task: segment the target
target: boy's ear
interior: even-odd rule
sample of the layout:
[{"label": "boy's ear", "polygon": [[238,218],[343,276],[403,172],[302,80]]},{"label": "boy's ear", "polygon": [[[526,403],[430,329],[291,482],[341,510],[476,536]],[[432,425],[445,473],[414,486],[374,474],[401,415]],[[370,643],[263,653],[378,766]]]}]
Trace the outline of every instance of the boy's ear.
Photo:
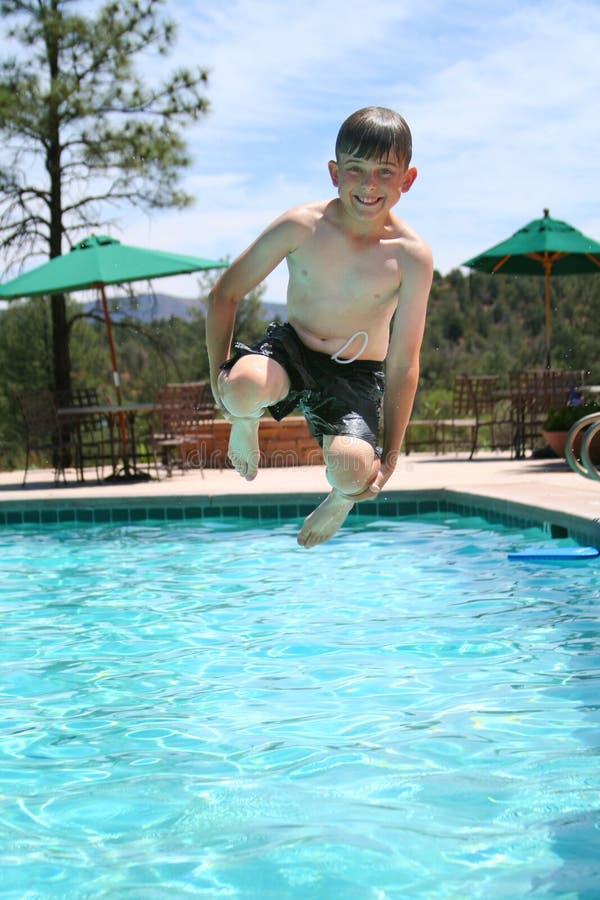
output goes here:
[{"label": "boy's ear", "polygon": [[404,193],[408,192],[416,179],[418,173],[416,167],[409,167],[406,172],[402,183],[401,192]]},{"label": "boy's ear", "polygon": [[339,168],[337,162],[331,159],[328,163],[328,168],[331,179],[334,187],[338,187],[338,174]]}]

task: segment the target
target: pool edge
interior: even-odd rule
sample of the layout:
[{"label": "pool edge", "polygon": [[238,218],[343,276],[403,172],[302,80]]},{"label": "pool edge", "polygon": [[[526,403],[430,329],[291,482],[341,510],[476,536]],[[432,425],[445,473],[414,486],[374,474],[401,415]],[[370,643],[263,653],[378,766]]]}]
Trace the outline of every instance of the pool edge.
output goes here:
[{"label": "pool edge", "polygon": [[[124,523],[154,520],[178,521],[205,518],[241,517],[257,520],[288,519],[306,515],[323,499],[323,492],[295,493],[173,495],[169,497],[136,497],[58,498],[4,501],[0,509],[0,527],[24,524],[41,524]],[[537,505],[445,488],[387,491],[383,497],[365,504],[357,504],[351,514],[352,518],[363,516],[399,517],[434,512],[443,512],[480,516],[493,522],[516,527],[541,527],[552,537],[570,537],[578,543],[600,545],[600,524],[598,520]]]}]

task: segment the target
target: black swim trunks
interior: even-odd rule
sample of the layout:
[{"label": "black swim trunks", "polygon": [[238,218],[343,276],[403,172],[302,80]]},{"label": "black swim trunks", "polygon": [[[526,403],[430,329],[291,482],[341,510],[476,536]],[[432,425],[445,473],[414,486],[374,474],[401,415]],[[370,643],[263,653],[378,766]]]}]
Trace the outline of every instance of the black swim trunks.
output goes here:
[{"label": "black swim trunks", "polygon": [[380,420],[381,403],[384,389],[384,374],[381,362],[361,359],[345,364],[337,363],[327,354],[314,351],[304,345],[291,325],[271,323],[262,339],[250,345],[236,342],[234,355],[221,366],[222,371],[229,371],[239,358],[248,354],[259,354],[273,359],[285,369],[291,384],[290,392],[283,400],[268,408],[273,418],[279,421],[296,409],[300,410],[306,419],[313,437],[322,445],[324,435],[342,435],[363,439],[376,449]]}]

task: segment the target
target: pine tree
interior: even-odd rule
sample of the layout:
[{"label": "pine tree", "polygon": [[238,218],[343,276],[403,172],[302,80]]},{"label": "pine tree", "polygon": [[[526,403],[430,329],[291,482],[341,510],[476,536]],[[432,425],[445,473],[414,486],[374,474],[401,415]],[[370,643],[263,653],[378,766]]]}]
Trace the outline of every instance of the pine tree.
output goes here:
[{"label": "pine tree", "polygon": [[[113,0],[100,6],[92,16],[78,13],[76,0],[2,0],[0,8],[14,52],[0,61],[0,248],[8,264],[35,252],[57,257],[83,233],[104,226],[110,209],[127,203],[142,207],[186,207],[192,200],[180,187],[180,175],[191,162],[180,129],[205,114],[209,105],[201,93],[207,82],[206,71],[175,70],[160,84],[148,84],[136,68],[136,61],[152,53],[165,56],[175,43],[175,25],[159,15],[163,0]],[[69,332],[64,295],[52,297],[54,388],[66,390],[70,385]]]}]

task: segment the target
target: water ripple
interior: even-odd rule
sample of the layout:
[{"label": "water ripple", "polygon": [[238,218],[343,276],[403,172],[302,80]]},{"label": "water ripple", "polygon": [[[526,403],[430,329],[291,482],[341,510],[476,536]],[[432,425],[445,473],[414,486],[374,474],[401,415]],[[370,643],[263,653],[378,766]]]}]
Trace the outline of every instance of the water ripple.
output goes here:
[{"label": "water ripple", "polygon": [[363,520],[309,554],[294,545],[294,524],[250,526],[237,522],[5,530],[0,537],[0,606],[3,623],[0,663],[1,841],[4,897],[230,897],[288,900],[359,898],[592,896],[599,879],[600,648],[597,621],[600,580],[597,564],[561,568],[508,564],[506,552],[543,539],[542,533],[492,529],[480,520],[434,515],[417,520]]}]

